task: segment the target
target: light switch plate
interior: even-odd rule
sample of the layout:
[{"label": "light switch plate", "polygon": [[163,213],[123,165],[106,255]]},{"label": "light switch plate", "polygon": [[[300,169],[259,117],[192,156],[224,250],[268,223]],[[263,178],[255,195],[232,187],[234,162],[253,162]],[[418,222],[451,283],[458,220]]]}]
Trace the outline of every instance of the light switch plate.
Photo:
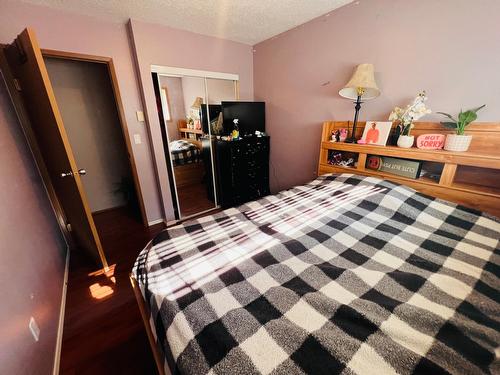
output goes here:
[{"label": "light switch plate", "polygon": [[136,144],[140,144],[142,143],[140,134],[134,134],[134,143]]},{"label": "light switch plate", "polygon": [[144,122],[145,120],[143,111],[136,111],[137,120],[140,122]]},{"label": "light switch plate", "polygon": [[29,326],[30,331],[35,341],[37,342],[39,341],[40,331],[40,330],[34,318],[35,317],[30,317]]}]

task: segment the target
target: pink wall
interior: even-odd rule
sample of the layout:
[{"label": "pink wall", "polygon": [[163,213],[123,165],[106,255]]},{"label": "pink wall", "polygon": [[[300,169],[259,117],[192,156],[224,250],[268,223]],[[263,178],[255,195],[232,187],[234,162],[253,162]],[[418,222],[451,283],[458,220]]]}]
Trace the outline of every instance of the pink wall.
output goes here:
[{"label": "pink wall", "polygon": [[[0,77],[0,245],[0,374],[51,374],[54,363],[56,341],[60,311],[66,251],[66,246],[39,174],[19,124],[1,75]],[[35,318],[41,330],[39,342],[35,342],[28,328],[31,315]]]},{"label": "pink wall", "polygon": [[162,217],[162,210],[150,147],[146,125],[137,121],[135,111],[142,108],[127,31],[125,24],[106,22],[98,19],[19,2],[4,1],[0,0],[0,43],[10,43],[25,27],[30,26],[35,30],[41,48],[60,50],[95,55],[104,56],[113,58],[130,137],[133,140],[133,134],[140,134],[143,143],[137,145],[132,141],[133,155],[135,159],[147,214],[148,220],[152,221]]},{"label": "pink wall", "polygon": [[[421,89],[427,90],[430,108],[435,111],[456,112],[462,107],[467,108],[487,103],[488,107],[479,113],[482,121],[500,121],[500,115],[500,29],[499,25],[500,2],[495,0],[470,1],[466,0],[413,1],[405,0],[389,0],[363,1],[353,3],[271,39],[256,45],[254,56],[254,85],[255,99],[267,101],[267,129],[271,136],[271,159],[277,178],[271,173],[272,186],[275,191],[313,179],[317,163],[321,124],[324,120],[352,120],[354,112],[353,104],[339,97],[338,91],[348,80],[355,65],[369,61],[375,65],[377,81],[382,92],[380,97],[363,105],[360,116],[361,120],[386,120],[393,106],[404,104]],[[427,119],[439,119],[434,114]]]},{"label": "pink wall", "polygon": [[161,187],[164,210],[167,220],[172,220],[174,216],[166,166],[166,161],[163,148],[150,69],[151,65],[158,65],[227,73],[239,74],[240,82],[240,99],[252,100],[253,96],[253,66],[252,47],[244,44],[202,35],[158,25],[131,20],[130,25],[131,37],[135,46],[136,59],[143,91],[145,107],[158,174],[159,182]]}]

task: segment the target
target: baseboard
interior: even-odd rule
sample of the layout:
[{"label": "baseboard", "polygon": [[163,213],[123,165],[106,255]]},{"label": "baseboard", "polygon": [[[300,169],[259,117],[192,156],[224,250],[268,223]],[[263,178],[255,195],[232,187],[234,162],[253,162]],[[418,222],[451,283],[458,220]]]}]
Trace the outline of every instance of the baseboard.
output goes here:
[{"label": "baseboard", "polygon": [[60,362],[62,345],[63,332],[65,311],[66,299],[68,278],[69,268],[70,250],[67,246],[67,250],[63,283],[60,311],[59,318],[57,334],[55,354],[54,360],[53,371],[53,375],[58,375],[59,373]]},{"label": "baseboard", "polygon": [[164,221],[164,219],[162,218],[160,219],[159,219],[151,221],[148,222],[148,226],[151,226],[165,222]]},{"label": "baseboard", "polygon": [[108,208],[95,211],[92,212],[92,215],[96,215],[104,213],[117,209],[122,209],[127,207],[127,205],[121,205],[117,206],[111,207]]}]

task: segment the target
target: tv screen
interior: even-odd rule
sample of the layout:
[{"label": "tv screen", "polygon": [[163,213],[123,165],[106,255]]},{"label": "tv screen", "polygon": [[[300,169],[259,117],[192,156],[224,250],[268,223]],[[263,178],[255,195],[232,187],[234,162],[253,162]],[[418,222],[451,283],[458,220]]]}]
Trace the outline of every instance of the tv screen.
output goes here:
[{"label": "tv screen", "polygon": [[[207,107],[205,104],[202,104],[200,114],[200,122],[201,120],[202,129],[204,134],[208,134],[209,132],[208,124]],[[208,107],[208,113],[210,121],[211,122],[212,122],[216,121],[222,109],[221,105],[215,104],[209,104]]]},{"label": "tv screen", "polygon": [[230,102],[222,101],[222,107],[224,126],[224,132],[228,134],[233,130],[234,125],[233,120],[237,118],[239,121],[239,127],[240,135],[242,136],[254,134],[256,130],[261,132],[265,131],[265,102],[240,102],[232,101]]}]

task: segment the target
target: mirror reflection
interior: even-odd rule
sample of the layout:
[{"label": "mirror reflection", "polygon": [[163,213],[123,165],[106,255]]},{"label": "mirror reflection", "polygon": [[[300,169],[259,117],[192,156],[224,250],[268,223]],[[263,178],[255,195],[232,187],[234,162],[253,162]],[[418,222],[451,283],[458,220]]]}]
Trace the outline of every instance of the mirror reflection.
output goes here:
[{"label": "mirror reflection", "polygon": [[215,136],[222,134],[223,124],[221,109],[221,101],[233,100],[237,98],[235,81],[229,80],[187,76],[174,76],[159,74],[157,79],[161,108],[160,118],[165,134],[164,141],[168,146],[165,152],[168,157],[171,169],[170,173],[173,184],[173,196],[176,207],[177,216],[182,219],[217,207],[217,201],[213,163],[213,148]]}]

